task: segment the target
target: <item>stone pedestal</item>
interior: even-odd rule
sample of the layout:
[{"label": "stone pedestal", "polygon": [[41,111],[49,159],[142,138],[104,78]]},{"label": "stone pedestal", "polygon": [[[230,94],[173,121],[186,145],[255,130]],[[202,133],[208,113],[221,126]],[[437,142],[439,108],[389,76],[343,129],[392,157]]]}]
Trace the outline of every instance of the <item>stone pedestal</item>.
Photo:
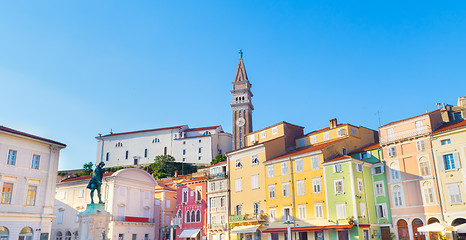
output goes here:
[{"label": "stone pedestal", "polygon": [[105,211],[105,206],[102,202],[102,204],[87,204],[86,210],[79,214],[79,240],[104,240],[108,239],[107,237],[108,231],[108,227],[110,220],[110,216],[111,216],[109,212]]}]

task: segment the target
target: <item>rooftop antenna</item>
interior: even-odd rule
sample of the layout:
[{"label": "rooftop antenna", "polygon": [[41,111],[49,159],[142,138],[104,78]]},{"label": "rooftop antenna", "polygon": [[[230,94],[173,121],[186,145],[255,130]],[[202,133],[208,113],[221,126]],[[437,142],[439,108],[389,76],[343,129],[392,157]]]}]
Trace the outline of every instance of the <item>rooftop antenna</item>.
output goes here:
[{"label": "rooftop antenna", "polygon": [[441,103],[436,103],[436,104],[439,110],[441,107]]},{"label": "rooftop antenna", "polygon": [[378,117],[379,128],[381,126],[380,113],[382,113],[382,112],[378,110],[376,113],[376,114]]}]

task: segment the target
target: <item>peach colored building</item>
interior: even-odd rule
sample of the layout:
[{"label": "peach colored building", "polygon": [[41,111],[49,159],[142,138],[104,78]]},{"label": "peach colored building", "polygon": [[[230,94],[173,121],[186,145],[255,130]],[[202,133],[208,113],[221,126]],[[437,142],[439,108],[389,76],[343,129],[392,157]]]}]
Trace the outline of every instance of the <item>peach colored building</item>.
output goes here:
[{"label": "peach colored building", "polygon": [[156,228],[160,228],[156,231],[154,239],[159,240],[166,239],[170,239],[170,228],[167,228],[172,225],[172,221],[176,214],[176,202],[177,196],[176,189],[172,183],[174,182],[165,183],[161,181],[157,181],[157,185],[155,188],[155,216],[154,220]]}]

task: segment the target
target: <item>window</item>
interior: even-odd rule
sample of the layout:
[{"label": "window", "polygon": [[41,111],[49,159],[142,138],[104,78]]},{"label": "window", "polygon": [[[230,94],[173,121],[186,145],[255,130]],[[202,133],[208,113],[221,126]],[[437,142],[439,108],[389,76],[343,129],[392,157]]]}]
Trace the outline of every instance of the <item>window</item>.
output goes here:
[{"label": "window", "polygon": [[363,240],[370,240],[370,237],[369,230],[363,230]]},{"label": "window", "polygon": [[320,168],[319,157],[320,156],[312,156],[311,159],[311,166],[312,170],[316,170]]},{"label": "window", "polygon": [[314,203],[315,218],[323,218],[323,204],[321,203]]},{"label": "window", "polygon": [[129,151],[126,151],[125,155],[125,159],[128,159],[129,155]]},{"label": "window", "polygon": [[311,144],[314,144],[318,142],[317,140],[317,136],[315,134],[314,136],[311,136],[310,140],[311,138],[310,142],[311,140]]},{"label": "window", "polygon": [[284,207],[282,210],[282,216],[286,217],[285,218],[285,220],[290,220],[291,212],[291,208],[289,207]]},{"label": "window", "polygon": [[137,234],[132,234],[132,240],[137,240]]},{"label": "window", "polygon": [[308,218],[306,216],[306,205],[299,205],[298,208],[298,216],[300,219],[304,219]]},{"label": "window", "polygon": [[270,215],[270,220],[276,220],[277,218],[277,213],[275,208],[271,208],[269,211]]},{"label": "window", "polygon": [[300,196],[304,195],[305,193],[305,187],[304,180],[298,180],[297,182],[296,180],[297,191],[297,195]]},{"label": "window", "polygon": [[170,208],[171,206],[171,201],[172,200],[168,199],[166,201],[166,208]]},{"label": "window", "polygon": [[366,218],[366,207],[365,203],[361,202],[360,205],[360,210],[361,216],[362,218]]},{"label": "window", "polygon": [[12,196],[13,184],[11,183],[3,183],[2,193],[1,197],[1,201],[0,203],[7,204],[11,204]]},{"label": "window", "polygon": [[196,201],[201,201],[202,199],[202,188],[203,187],[199,186],[197,187],[196,188]]},{"label": "window", "polygon": [[211,183],[210,186],[210,190],[213,191],[215,190],[215,183]]},{"label": "window", "polygon": [[28,186],[26,202],[26,205],[33,206],[35,205],[36,194],[37,190],[37,186]]},{"label": "window", "polygon": [[419,163],[420,175],[423,176],[430,176],[431,174],[430,169],[430,165],[427,159],[428,158],[422,157],[419,159]]},{"label": "window", "polygon": [[416,141],[417,150],[418,152],[425,151],[426,149],[426,144],[424,139]]},{"label": "window", "polygon": [[289,182],[284,182],[286,183],[282,183],[282,191],[283,197],[289,197],[290,195],[290,187]]},{"label": "window", "polygon": [[261,139],[267,138],[266,137],[266,131],[263,131],[259,134],[261,135]]},{"label": "window", "polygon": [[191,213],[188,209],[188,211],[186,211],[185,222],[187,223],[191,222]]},{"label": "window", "polygon": [[66,231],[65,236],[65,240],[71,240],[71,232],[70,231]]},{"label": "window", "polygon": [[9,165],[15,165],[16,162],[17,152],[16,150],[9,150],[8,158],[7,163]]},{"label": "window", "polygon": [[335,173],[339,173],[342,172],[342,168],[341,164],[335,164],[334,167],[334,171]]},{"label": "window", "polygon": [[251,161],[252,165],[256,165],[260,163],[259,162],[258,159],[257,154],[255,154],[251,156]]},{"label": "window", "polygon": [[268,186],[269,196],[270,199],[274,199],[276,196],[276,194],[275,185],[273,184]]},{"label": "window", "polygon": [[242,191],[242,185],[241,178],[237,178],[236,180],[235,178],[235,191],[237,192]]},{"label": "window", "polygon": [[167,147],[164,147],[164,155],[167,155]]},{"label": "window", "polygon": [[340,219],[346,219],[346,205],[343,203],[339,204],[336,204],[337,216],[338,221]]},{"label": "window", "polygon": [[288,162],[284,162],[282,163],[281,164],[281,175],[288,175]]},{"label": "window", "polygon": [[460,184],[451,184],[447,185],[448,192],[450,201],[450,204],[462,204],[462,200]]},{"label": "window", "polygon": [[220,207],[225,207],[225,197],[221,197],[220,200]]},{"label": "window", "polygon": [[384,182],[382,181],[376,181],[375,183],[374,181],[375,189],[375,195],[378,196],[385,196],[384,186]]},{"label": "window", "polygon": [[196,222],[200,222],[201,220],[201,213],[199,209],[196,211]]},{"label": "window", "polygon": [[342,155],[346,155],[347,153],[347,151],[345,147],[343,147],[342,150]]},{"label": "window", "polygon": [[340,179],[338,180],[334,180],[335,194],[344,194],[343,181],[344,180]]},{"label": "window", "polygon": [[363,170],[363,164],[358,164],[357,163],[356,168],[358,172],[362,172]]},{"label": "window", "polygon": [[400,180],[400,173],[398,163],[394,162],[393,162],[391,163],[390,164],[390,175],[391,181],[396,181]]},{"label": "window", "polygon": [[235,206],[235,211],[236,215],[242,215],[242,205],[240,204]]},{"label": "window", "polygon": [[272,129],[272,133],[273,135],[277,135],[278,133],[278,127],[273,127]]},{"label": "window", "polygon": [[84,198],[84,189],[80,189],[78,195],[78,197],[82,198],[83,196]]},{"label": "window", "polygon": [[357,130],[355,128],[351,128],[351,135],[353,136],[357,136]]},{"label": "window", "polygon": [[241,160],[242,159],[236,159],[235,162],[235,168],[241,168],[242,167]]},{"label": "window", "polygon": [[149,234],[145,234],[144,236],[144,240],[149,240]]},{"label": "window", "polygon": [[441,140],[441,145],[446,145],[451,144],[451,140],[449,139],[444,139],[446,140]]},{"label": "window", "polygon": [[387,133],[388,141],[393,141],[394,139],[394,132],[393,128],[389,128],[388,130],[387,128]]},{"label": "window", "polygon": [[253,202],[253,212],[254,214],[258,214],[260,210],[260,204],[259,202],[255,202],[254,204]]},{"label": "window", "polygon": [[199,148],[198,151],[198,153],[202,153],[202,148]]},{"label": "window", "polygon": [[299,143],[298,141],[299,147],[301,147],[305,146],[305,139],[299,139]]},{"label": "window", "polygon": [[202,141],[200,138],[198,142],[201,143]]},{"label": "window", "polygon": [[36,155],[34,154],[32,159],[32,163],[31,168],[35,169],[39,169],[40,159],[40,155]]},{"label": "window", "polygon": [[422,134],[424,133],[423,129],[423,125],[422,121],[417,121],[415,122],[416,128],[417,135],[418,134]]},{"label": "window", "polygon": [[57,218],[57,222],[58,224],[62,224],[63,223],[64,211],[62,208],[61,210],[59,210]]},{"label": "window", "polygon": [[211,202],[210,207],[212,209],[216,208],[216,202],[217,202],[216,198],[210,198],[210,204]]},{"label": "window", "polygon": [[395,146],[391,146],[390,148],[389,146],[388,153],[389,157],[396,157],[396,148]]},{"label": "window", "polygon": [[359,193],[364,193],[363,180],[360,178],[357,179],[358,185],[358,189]]},{"label": "window", "polygon": [[459,120],[464,119],[462,117],[462,113],[460,112],[453,112],[453,120]]},{"label": "window", "polygon": [[252,175],[251,178],[251,185],[252,189],[258,189],[259,187],[259,175],[255,174],[257,175]]},{"label": "window", "polygon": [[124,240],[124,234],[119,234],[118,239],[119,240]]},{"label": "window", "polygon": [[316,193],[321,193],[321,179],[319,178],[313,178],[312,180],[313,188],[313,192]]},{"label": "window", "polygon": [[199,162],[202,158],[200,155],[198,158]]},{"label": "window", "polygon": [[271,165],[267,167],[268,173],[268,177],[270,178],[275,176],[274,170],[274,166],[272,165]]},{"label": "window", "polygon": [[143,217],[148,218],[149,218],[149,209],[143,209]]},{"label": "window", "polygon": [[441,164],[441,166],[443,162],[443,168],[445,168],[440,170],[450,170],[454,169],[459,168],[459,159],[458,154],[456,151],[455,153],[447,154],[442,156],[443,161]]},{"label": "window", "polygon": [[187,188],[183,188],[182,191],[182,203],[187,203],[188,201],[188,195],[189,189]]},{"label": "window", "polygon": [[384,203],[382,204],[377,204],[376,207],[377,211],[376,211],[378,219],[379,218],[387,218],[386,208],[386,204]]},{"label": "window", "polygon": [[206,131],[202,134],[205,135],[211,135],[211,132],[210,131]]},{"label": "window", "polygon": [[299,172],[303,172],[303,160],[301,159],[299,159],[295,161],[295,166],[297,174]]},{"label": "window", "polygon": [[424,182],[422,188],[423,188],[424,200],[425,204],[430,205],[428,204],[433,204],[435,203],[434,196],[434,191],[431,183],[429,182]]},{"label": "window", "polygon": [[107,152],[106,155],[106,161],[109,161],[109,152]]},{"label": "window", "polygon": [[345,129],[343,128],[341,128],[337,130],[337,136],[340,137],[345,136]]},{"label": "window", "polygon": [[330,140],[330,132],[326,132],[322,135],[324,135],[324,141]]},{"label": "window", "polygon": [[379,174],[383,173],[384,172],[383,170],[383,166],[376,166],[372,168],[372,174],[376,175]]},{"label": "window", "polygon": [[255,135],[254,134],[250,136],[250,142],[253,143],[257,140],[255,140]]},{"label": "window", "polygon": [[147,147],[144,151],[144,157],[147,158],[148,156],[148,151]]},{"label": "window", "polygon": [[125,193],[125,188],[124,187],[120,187],[120,195],[124,195]]},{"label": "window", "polygon": [[367,151],[365,152],[360,153],[360,158],[362,159],[366,159],[371,158],[371,152]]},{"label": "window", "polygon": [[399,185],[395,185],[392,190],[393,194],[393,199],[394,205],[395,207],[399,207],[403,206],[402,190],[400,186]]},{"label": "window", "polygon": [[182,155],[186,155],[186,149],[183,149],[182,153],[184,154]]}]

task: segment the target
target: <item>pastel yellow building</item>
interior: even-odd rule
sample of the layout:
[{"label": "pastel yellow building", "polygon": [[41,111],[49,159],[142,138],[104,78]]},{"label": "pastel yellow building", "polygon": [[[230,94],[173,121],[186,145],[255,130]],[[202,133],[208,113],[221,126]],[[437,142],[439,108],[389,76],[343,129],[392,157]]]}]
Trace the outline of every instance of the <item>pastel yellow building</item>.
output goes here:
[{"label": "pastel yellow building", "polygon": [[287,149],[293,148],[295,139],[303,135],[303,127],[298,126],[284,122],[282,122],[261,130],[251,133],[246,136],[246,147],[227,153],[230,196],[230,215],[229,222],[232,227],[231,232],[231,240],[240,239],[255,240],[260,239],[263,231],[266,227],[267,220],[265,196],[266,198],[265,177],[265,167],[263,165],[265,161],[286,153]]},{"label": "pastel yellow building", "polygon": [[324,175],[322,164],[325,160],[340,155],[344,155],[353,150],[377,141],[377,132],[368,128],[346,124],[337,124],[336,119],[331,119],[329,127],[312,132],[295,140],[297,148],[282,155],[268,160],[264,162],[265,169],[265,187],[267,191],[266,203],[270,221],[269,226],[264,232],[271,234],[270,240],[284,240],[289,239],[287,235],[287,225],[284,220],[294,219],[292,226],[293,239],[305,240],[310,239],[329,239],[328,231],[324,231],[324,229],[332,230],[331,225],[335,224],[328,221],[327,199]]},{"label": "pastel yellow building", "polygon": [[450,225],[455,226],[466,223],[466,175],[465,167],[466,165],[466,120],[462,120],[444,124],[432,133],[432,145],[436,168],[439,181],[440,195],[445,222]]}]

